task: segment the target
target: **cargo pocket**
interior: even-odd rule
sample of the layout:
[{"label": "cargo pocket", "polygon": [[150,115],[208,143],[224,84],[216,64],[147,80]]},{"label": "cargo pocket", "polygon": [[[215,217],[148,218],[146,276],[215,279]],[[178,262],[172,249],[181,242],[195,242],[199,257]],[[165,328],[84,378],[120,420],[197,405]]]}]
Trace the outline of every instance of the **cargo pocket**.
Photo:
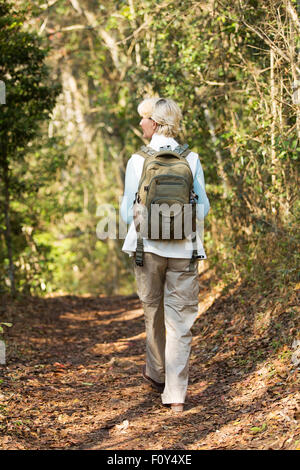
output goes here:
[{"label": "cargo pocket", "polygon": [[190,270],[190,259],[176,259],[170,260],[169,267],[167,272],[167,276],[165,289],[165,293],[168,297],[170,302],[174,303],[178,303],[181,305],[194,305],[198,303],[199,287],[197,262],[191,272]]}]

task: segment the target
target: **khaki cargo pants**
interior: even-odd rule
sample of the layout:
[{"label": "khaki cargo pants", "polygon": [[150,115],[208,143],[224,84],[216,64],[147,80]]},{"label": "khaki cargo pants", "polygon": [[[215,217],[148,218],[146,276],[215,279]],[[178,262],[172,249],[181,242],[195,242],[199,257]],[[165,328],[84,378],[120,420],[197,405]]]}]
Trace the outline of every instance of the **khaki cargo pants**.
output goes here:
[{"label": "khaki cargo pants", "polygon": [[152,253],[144,253],[144,264],[141,268],[134,263],[134,268],[137,285],[138,294],[143,306],[145,319],[146,335],[146,374],[156,381],[165,384],[164,392],[161,396],[163,404],[174,403],[184,403],[188,384],[188,368],[192,337],[190,330],[198,314],[198,295],[199,291],[197,261],[196,261],[191,272],[189,268],[191,259],[165,258]]}]

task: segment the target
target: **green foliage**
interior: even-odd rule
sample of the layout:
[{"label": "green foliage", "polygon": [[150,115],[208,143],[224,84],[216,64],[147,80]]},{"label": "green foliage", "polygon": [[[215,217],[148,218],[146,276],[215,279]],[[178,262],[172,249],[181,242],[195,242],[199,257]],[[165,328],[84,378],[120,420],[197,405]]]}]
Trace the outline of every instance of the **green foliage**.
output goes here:
[{"label": "green foliage", "polygon": [[[6,86],[6,104],[0,106],[0,173],[1,177],[0,184],[1,191],[0,196],[1,206],[5,208],[0,215],[0,244],[1,248],[0,267],[0,283],[2,291],[8,284],[13,292],[24,284],[24,267],[30,271],[26,257],[33,259],[37,266],[38,261],[32,250],[37,251],[38,247],[33,247],[30,235],[37,222],[39,208],[36,202],[38,190],[44,185],[49,183],[50,177],[61,164],[57,147],[55,156],[50,165],[42,159],[49,158],[57,140],[47,141],[41,130],[41,123],[49,118],[61,88],[57,82],[50,80],[49,69],[45,64],[45,59],[50,49],[42,48],[42,41],[37,34],[24,31],[25,12],[15,10],[12,4],[0,1],[0,75]],[[27,157],[29,150],[32,150],[34,156],[29,164]],[[39,143],[33,144],[33,139],[39,137]]]},{"label": "green foliage", "polygon": [[[295,67],[289,51],[296,50],[297,34],[292,35],[293,24],[284,4],[278,0],[232,2],[226,1],[206,2],[201,1],[161,2],[141,1],[97,2],[86,0],[79,7],[61,0],[46,9],[43,0],[36,2],[20,1],[24,7],[23,15],[11,13],[2,1],[0,47],[1,59],[12,78],[7,84],[8,99],[17,105],[9,108],[0,107],[1,134],[10,151],[9,163],[11,202],[10,212],[17,282],[22,289],[45,292],[64,291],[75,293],[130,293],[134,288],[130,261],[121,252],[122,241],[99,241],[96,236],[97,208],[102,202],[117,206],[122,192],[126,164],[130,156],[143,141],[138,125],[137,104],[145,95],[171,96],[182,107],[184,119],[179,140],[187,142],[199,154],[204,170],[211,211],[205,224],[205,246],[210,262],[226,280],[236,280],[241,276],[281,285],[287,282],[296,282],[298,197],[299,115],[291,94]],[[2,284],[7,281],[9,262],[2,235],[0,258]],[[274,44],[275,64],[271,81],[270,44]],[[45,119],[50,121],[49,128],[43,126],[39,137],[35,139],[39,123]],[[40,36],[28,30],[38,31],[47,17],[46,27]],[[54,66],[51,74],[45,66],[46,56]],[[61,76],[62,92],[58,97],[57,75]],[[0,215],[0,228],[4,234],[6,223]]]},{"label": "green foliage", "polygon": [[13,325],[11,323],[1,322],[0,323],[0,334],[3,333],[4,329],[3,330],[3,326],[10,327]]}]

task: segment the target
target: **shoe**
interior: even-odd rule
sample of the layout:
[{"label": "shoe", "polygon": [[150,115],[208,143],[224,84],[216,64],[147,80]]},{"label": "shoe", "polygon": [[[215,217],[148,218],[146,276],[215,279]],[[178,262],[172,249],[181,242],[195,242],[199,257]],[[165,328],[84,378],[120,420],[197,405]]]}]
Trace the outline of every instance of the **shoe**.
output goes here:
[{"label": "shoe", "polygon": [[143,367],[143,371],[142,373],[145,380],[156,390],[161,393],[163,393],[163,392],[165,385],[164,383],[160,383],[155,381],[148,376],[146,374],[146,366]]},{"label": "shoe", "polygon": [[172,403],[171,406],[171,410],[175,412],[183,412],[183,410],[184,404],[182,403]]}]

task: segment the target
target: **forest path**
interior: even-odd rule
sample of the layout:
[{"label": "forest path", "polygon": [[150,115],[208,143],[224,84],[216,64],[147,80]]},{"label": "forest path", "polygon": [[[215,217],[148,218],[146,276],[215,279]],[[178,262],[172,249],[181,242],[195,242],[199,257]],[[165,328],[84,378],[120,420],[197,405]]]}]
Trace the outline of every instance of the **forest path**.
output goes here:
[{"label": "forest path", "polygon": [[[272,303],[272,294],[258,298],[247,286],[234,285],[227,289],[212,280],[209,271],[203,273],[199,279],[201,290],[198,318],[193,328],[193,344],[190,366],[190,384],[184,413],[176,414],[161,404],[160,395],[152,391],[142,378],[141,372],[145,357],[145,338],[143,313],[138,297],[84,297],[66,296],[47,298],[33,298],[5,305],[4,321],[12,321],[13,327],[6,331],[7,365],[0,368],[0,449],[153,449],[299,449],[299,394],[296,379],[296,371],[288,356],[272,347],[273,333],[276,323],[273,313],[277,310],[286,331],[293,327],[286,306],[284,311],[278,310],[276,302],[267,326],[262,324]],[[263,313],[261,321],[254,315],[258,308]]]}]

